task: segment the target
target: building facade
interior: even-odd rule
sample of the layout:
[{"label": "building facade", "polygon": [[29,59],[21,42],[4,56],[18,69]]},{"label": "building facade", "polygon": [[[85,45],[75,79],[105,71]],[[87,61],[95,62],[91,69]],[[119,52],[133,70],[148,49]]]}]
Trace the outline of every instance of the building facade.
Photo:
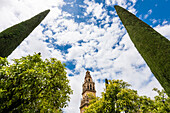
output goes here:
[{"label": "building facade", "polygon": [[96,96],[95,83],[93,81],[89,71],[87,71],[85,77],[84,82],[82,86],[83,91],[82,92],[82,96],[80,108],[80,113],[83,113],[84,112],[84,108],[87,107],[88,107],[90,99],[89,95],[91,95]]}]

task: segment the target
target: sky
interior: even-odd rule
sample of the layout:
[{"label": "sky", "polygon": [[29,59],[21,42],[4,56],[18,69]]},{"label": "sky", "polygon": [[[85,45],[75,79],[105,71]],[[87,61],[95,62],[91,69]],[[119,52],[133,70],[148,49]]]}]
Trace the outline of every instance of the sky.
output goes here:
[{"label": "sky", "polygon": [[170,40],[170,17],[169,13],[170,9],[170,0],[0,0],[0,32],[11,26],[28,19],[41,12],[47,9],[52,10],[37,28],[18,46],[8,58],[8,59],[19,58],[22,56],[32,55],[35,53],[41,52],[43,59],[54,57],[66,64],[68,78],[70,81],[71,88],[73,89],[73,95],[71,95],[71,101],[67,104],[70,105],[62,110],[66,113],[79,113],[79,108],[81,99],[82,87],[86,71],[89,70],[96,86],[96,94],[99,98],[105,86],[104,79],[121,79],[131,84],[131,88],[138,91],[138,95],[145,95],[152,98],[157,94],[151,90],[155,87],[162,90],[162,88],[154,76],[145,62],[132,43],[126,30],[122,24],[114,8],[114,5],[119,5],[126,9],[148,24],[168,39]]}]

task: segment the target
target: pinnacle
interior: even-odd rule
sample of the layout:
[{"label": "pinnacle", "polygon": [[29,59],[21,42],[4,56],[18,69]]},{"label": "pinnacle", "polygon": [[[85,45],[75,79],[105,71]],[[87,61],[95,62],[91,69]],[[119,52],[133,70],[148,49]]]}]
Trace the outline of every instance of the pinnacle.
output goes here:
[{"label": "pinnacle", "polygon": [[90,73],[87,69],[86,76],[86,77],[89,76],[91,77]]}]

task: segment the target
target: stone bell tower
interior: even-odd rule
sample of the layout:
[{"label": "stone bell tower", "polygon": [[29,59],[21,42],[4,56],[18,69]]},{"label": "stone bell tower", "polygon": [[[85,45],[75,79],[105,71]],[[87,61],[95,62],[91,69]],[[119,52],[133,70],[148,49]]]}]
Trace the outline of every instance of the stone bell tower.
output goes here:
[{"label": "stone bell tower", "polygon": [[90,98],[89,97],[88,95],[90,94],[94,96],[96,96],[95,83],[93,81],[89,71],[87,71],[85,77],[84,82],[82,86],[83,91],[82,92],[82,96],[80,108],[80,113],[83,113],[84,112],[84,108],[87,107],[88,107]]}]

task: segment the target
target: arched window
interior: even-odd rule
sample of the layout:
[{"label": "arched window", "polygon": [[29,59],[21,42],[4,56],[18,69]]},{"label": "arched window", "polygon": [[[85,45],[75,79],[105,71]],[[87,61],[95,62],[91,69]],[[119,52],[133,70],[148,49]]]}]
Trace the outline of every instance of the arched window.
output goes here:
[{"label": "arched window", "polygon": [[90,90],[92,90],[92,87],[90,83]]},{"label": "arched window", "polygon": [[89,81],[90,83],[90,78]]},{"label": "arched window", "polygon": [[87,89],[89,89],[89,85],[88,84]]}]

